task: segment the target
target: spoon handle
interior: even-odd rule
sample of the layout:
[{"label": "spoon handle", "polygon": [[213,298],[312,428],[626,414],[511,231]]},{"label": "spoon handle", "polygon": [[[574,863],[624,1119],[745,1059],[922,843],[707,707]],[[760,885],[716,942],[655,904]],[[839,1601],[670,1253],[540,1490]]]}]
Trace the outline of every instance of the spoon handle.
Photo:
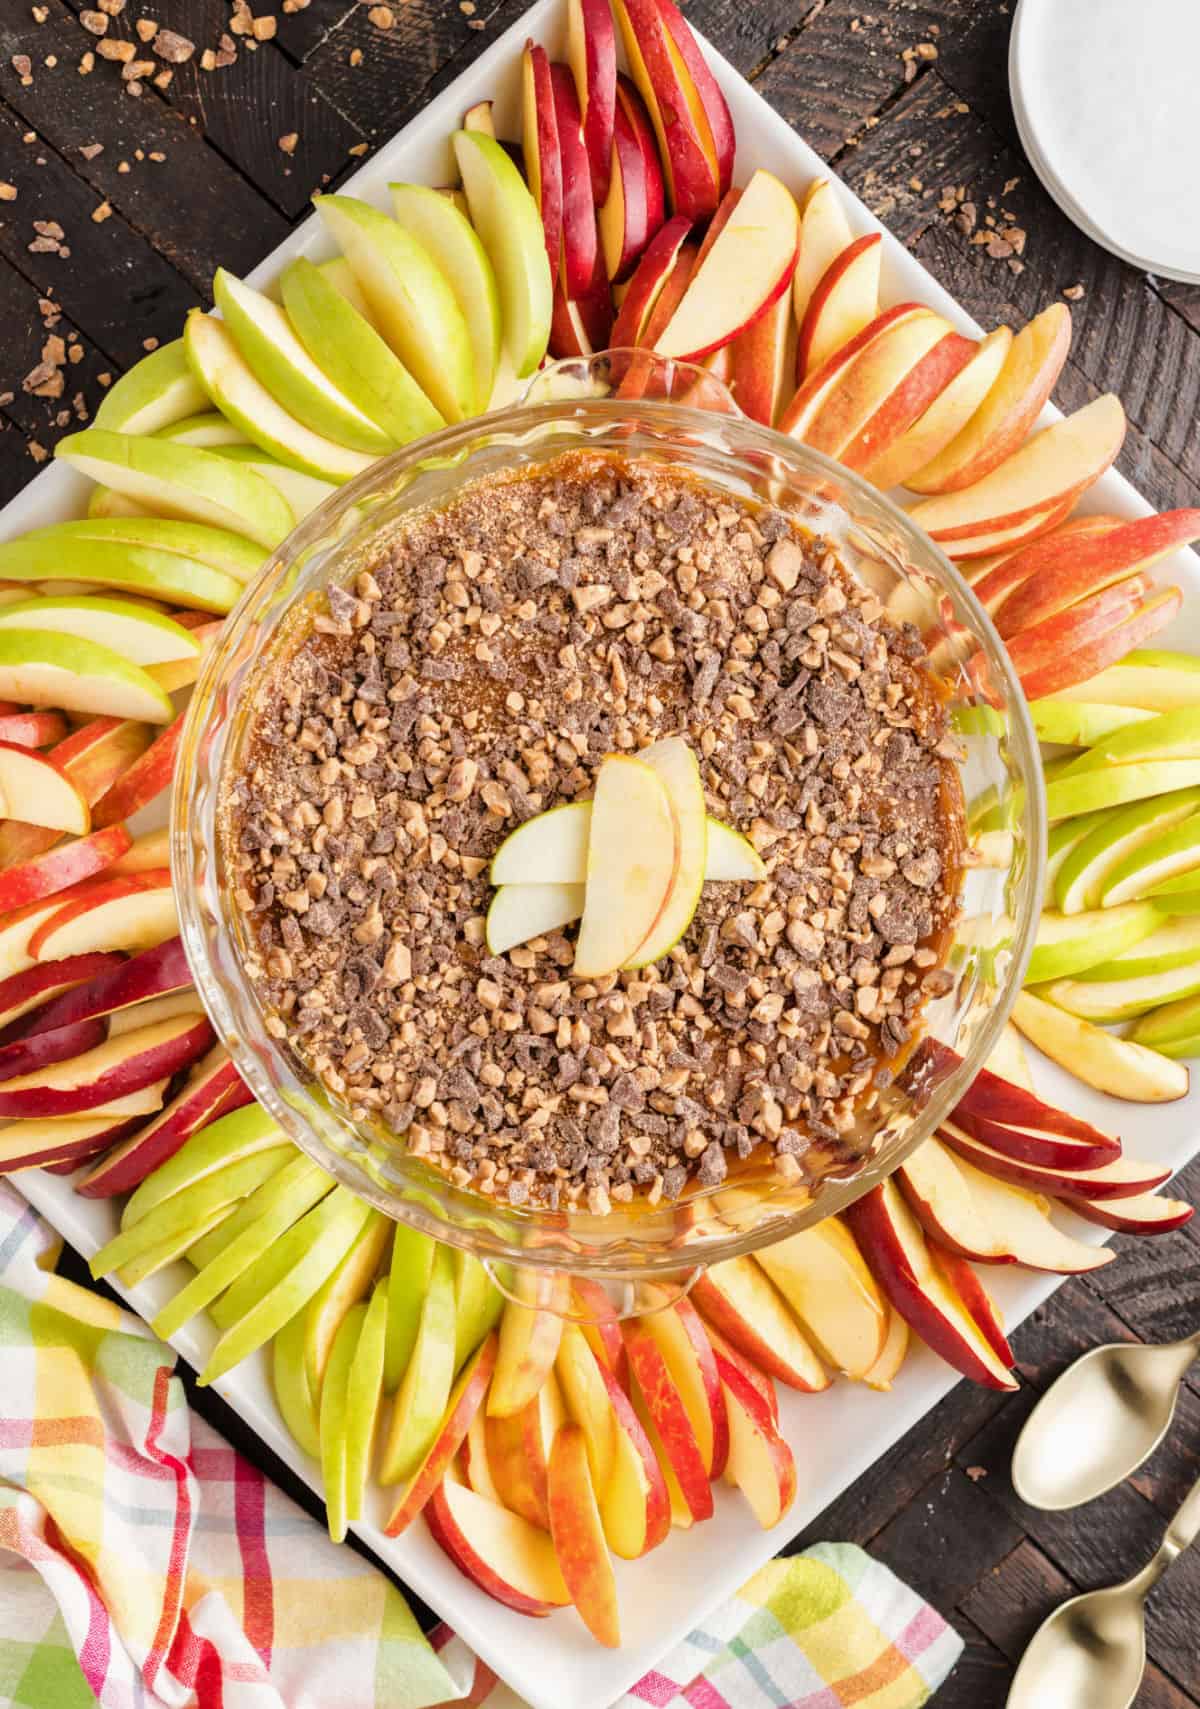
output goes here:
[{"label": "spoon handle", "polygon": [[1191,1490],[1169,1526],[1159,1551],[1139,1576],[1143,1582],[1143,1592],[1147,1593],[1200,1534],[1200,1479]]}]

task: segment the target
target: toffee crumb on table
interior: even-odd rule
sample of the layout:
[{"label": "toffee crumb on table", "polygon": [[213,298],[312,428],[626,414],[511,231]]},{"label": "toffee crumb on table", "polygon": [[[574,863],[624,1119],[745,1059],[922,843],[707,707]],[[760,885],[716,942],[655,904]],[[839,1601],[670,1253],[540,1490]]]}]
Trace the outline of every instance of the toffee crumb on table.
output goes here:
[{"label": "toffee crumb on table", "polygon": [[[310,628],[261,670],[253,698],[248,768],[227,793],[227,854],[237,902],[248,918],[249,967],[271,1027],[357,1120],[378,1119],[456,1181],[513,1203],[606,1212],[614,1203],[676,1199],[691,1179],[709,1187],[760,1151],[791,1181],[846,1153],[859,1120],[910,1041],[922,1003],[950,986],[937,948],[952,921],[958,888],[958,754],[916,630],[891,623],[878,600],[781,512],[740,502],[666,468],[575,451],[536,472],[466,485],[447,508],[411,516],[381,561],[347,588],[332,585]],[[684,939],[657,966],[583,982],[571,978],[572,942],[560,931],[494,958],[483,942],[490,858],[516,824],[554,805],[590,796],[600,759],[676,732],[696,748],[710,811],[750,837],[769,870],[756,884],[709,883]]]}]

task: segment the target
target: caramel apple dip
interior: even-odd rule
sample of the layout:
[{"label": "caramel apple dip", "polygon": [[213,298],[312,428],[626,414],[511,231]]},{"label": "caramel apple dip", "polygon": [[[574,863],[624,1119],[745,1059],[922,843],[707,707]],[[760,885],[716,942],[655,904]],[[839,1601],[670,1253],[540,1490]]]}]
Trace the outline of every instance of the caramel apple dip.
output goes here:
[{"label": "caramel apple dip", "polygon": [[[222,799],[222,856],[244,928],[243,952],[271,1032],[354,1120],[380,1126],[459,1184],[516,1205],[602,1214],[636,1199],[658,1204],[762,1162],[793,1183],[853,1157],[854,1134],[911,1049],[924,1003],[951,987],[942,956],[957,906],[963,844],[959,752],[917,630],[893,622],[825,544],[779,510],[736,499],[662,463],[575,451],[528,471],[466,483],[445,507],[406,514],[377,563],[298,610],[251,683],[244,764]],[[558,829],[588,821],[547,811],[600,798],[597,780],[670,738],[694,755],[710,827],[747,850],[746,874],[694,883],[695,909],[658,959],[584,977],[575,971],[577,926],[563,923],[495,954],[487,945],[495,857],[513,833],[543,813]],[[566,877],[606,904],[594,847]]]}]

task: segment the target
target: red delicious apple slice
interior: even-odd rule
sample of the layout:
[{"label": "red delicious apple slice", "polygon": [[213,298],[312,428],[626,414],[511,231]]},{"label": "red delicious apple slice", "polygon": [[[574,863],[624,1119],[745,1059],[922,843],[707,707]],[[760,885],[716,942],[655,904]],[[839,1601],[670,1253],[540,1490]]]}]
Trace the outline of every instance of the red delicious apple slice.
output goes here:
[{"label": "red delicious apple slice", "polygon": [[747,1258],[735,1258],[711,1267],[695,1284],[690,1295],[699,1311],[760,1369],[788,1385],[809,1392],[820,1392],[830,1386],[831,1379],[765,1272]]},{"label": "red delicious apple slice", "polygon": [[929,1139],[910,1155],[895,1174],[906,1200],[928,1236],[955,1254],[993,1263],[1007,1263],[1015,1261],[997,1233],[981,1217],[967,1183],[953,1156],[935,1139]]},{"label": "red delicious apple slice", "polygon": [[557,280],[561,251],[563,208],[562,167],[549,62],[544,48],[530,40],[526,42],[522,58],[523,160],[528,186],[541,216],[551,277]]},{"label": "red delicious apple slice", "polygon": [[1064,649],[1057,658],[1021,674],[1022,686],[1029,700],[1059,693],[1073,687],[1126,657],[1128,653],[1144,645],[1174,621],[1182,605],[1182,591],[1174,586],[1149,596],[1132,614],[1098,636],[1089,636],[1086,642]]},{"label": "red delicious apple slice", "polygon": [[8,817],[44,828],[83,836],[90,828],[90,815],[87,801],[55,758],[12,743],[0,742],[0,800]]},{"label": "red delicious apple slice", "polygon": [[786,1441],[779,1433],[757,1388],[746,1380],[740,1367],[728,1361],[719,1348],[716,1355],[729,1420],[730,1448],[726,1477],[742,1490],[762,1528],[770,1529],[782,1520],[794,1501],[797,1482],[794,1458]]},{"label": "red delicious apple slice", "polygon": [[58,998],[99,976],[125,964],[119,955],[99,953],[76,957],[50,963],[34,964],[0,982],[0,1040],[7,1042],[8,1037],[38,1030],[39,1016],[22,1028],[15,1025],[34,1010],[52,1008]]},{"label": "red delicious apple slice", "polygon": [[622,74],[618,76],[610,173],[607,194],[597,209],[598,228],[607,274],[613,281],[624,280],[662,224],[664,214],[664,183],[652,127],[636,87]]},{"label": "red delicious apple slice", "polygon": [[664,27],[656,0],[614,0],[614,14],[621,32],[632,77],[646,105],[655,129],[665,170],[671,210],[686,217],[690,226],[711,216],[720,200],[722,186],[709,129],[700,130],[694,115],[695,85],[671,50],[673,40]]},{"label": "red delicious apple slice", "polygon": [[41,1031],[31,1036],[14,1040],[0,1047],[0,1082],[33,1074],[46,1067],[83,1054],[103,1043],[107,1035],[107,1028],[101,1018],[70,1023],[52,1030]]},{"label": "red delicious apple slice", "polygon": [[0,1118],[74,1116],[138,1091],[173,1074],[197,1059],[213,1043],[213,1032],[207,1017],[200,1013],[180,1017],[110,1040],[75,1058],[8,1081],[0,1087]]},{"label": "red delicious apple slice", "polygon": [[1138,1196],[1156,1189],[1171,1177],[1171,1167],[1132,1158],[1125,1154],[1096,1168],[1080,1169],[1051,1168],[1007,1156],[977,1139],[953,1123],[945,1123],[940,1131],[948,1144],[971,1164],[1000,1180],[1053,1196],[1096,1200]]},{"label": "red delicious apple slice", "polygon": [[99,827],[130,818],[171,785],[185,714],[181,713],[177,719],[153,739],[151,744],[132,764],[122,771],[117,780],[95,806],[92,823]]},{"label": "red delicious apple slice", "polygon": [[499,1602],[525,1615],[544,1616],[571,1603],[571,1598],[558,1564],[550,1536],[524,1519],[447,1477],[433,1494],[425,1510],[428,1526],[436,1542],[468,1578]]},{"label": "red delicious apple slice", "polygon": [[497,1337],[493,1330],[487,1336],[462,1370],[449,1397],[444,1418],[424,1457],[407,1483],[384,1527],[386,1536],[401,1535],[428,1503],[466,1437],[473,1418],[482,1406],[496,1361]]},{"label": "red delicious apple slice", "polygon": [[1182,1226],[1192,1219],[1195,1210],[1189,1204],[1152,1193],[1109,1201],[1072,1199],[1069,1204],[1073,1212],[1089,1221],[1119,1232],[1140,1235],[1152,1235],[1169,1232]]},{"label": "red delicious apple slice", "polygon": [[1025,577],[996,610],[993,617],[1002,639],[1015,636],[1126,577],[1146,571],[1160,559],[1200,539],[1200,509],[1173,511],[1141,518],[1083,539],[1072,538],[1035,573]]},{"label": "red delicious apple slice", "polygon": [[798,333],[796,375],[799,384],[875,319],[879,311],[878,298],[883,234],[874,231],[853,241],[832,260],[814,289]]},{"label": "red delicious apple slice", "polygon": [[636,348],[643,340],[645,328],[659,295],[676,263],[679,251],[689,236],[692,222],[681,216],[675,216],[660,229],[647,248],[630,280],[612,329],[613,349]]},{"label": "red delicious apple slice", "polygon": [[548,1517],[555,1554],[574,1603],[587,1628],[600,1643],[613,1649],[621,1646],[616,1586],[596,1494],[592,1482],[584,1434],[578,1426],[568,1424],[557,1434],[550,1457]]},{"label": "red delicious apple slice", "polygon": [[33,710],[0,716],[0,741],[30,748],[40,748],[56,743],[65,737],[68,731],[67,721],[62,714],[52,711]]},{"label": "red delicious apple slice", "polygon": [[929,1242],[930,1257],[952,1291],[959,1297],[998,1358],[1008,1368],[1015,1366],[1016,1360],[1006,1335],[999,1309],[978,1273],[964,1257],[940,1247],[934,1239]]},{"label": "red delicious apple slice", "polygon": [[[841,460],[865,436],[869,445],[886,438],[900,422],[907,424],[913,417],[913,403],[909,395],[909,381],[925,367],[927,358],[958,337],[942,317],[930,311],[896,320],[869,343],[809,421],[804,441],[815,449]],[[950,344],[952,358],[958,346]],[[931,379],[921,382],[927,389]]]},{"label": "red delicious apple slice", "polygon": [[109,1144],[129,1131],[131,1126],[140,1125],[144,1117],[118,1118],[103,1114],[94,1114],[86,1117],[58,1120],[32,1120],[12,1122],[0,1128],[0,1173],[11,1173],[21,1169],[60,1163],[70,1166],[70,1172],[99,1146]]},{"label": "red delicious apple slice", "polygon": [[718,193],[724,196],[732,182],[736,145],[734,126],[724,95],[689,25],[672,0],[657,0],[659,13],[667,38],[668,51],[687,95],[694,123],[716,172]]},{"label": "red delicious apple slice", "polygon": [[799,238],[799,213],[791,193],[775,176],[761,169],[756,171],[706,254],[702,254],[685,295],[653,347],[662,355],[694,361],[734,339],[788,289],[794,269]]},{"label": "red delicious apple slice", "polygon": [[[1026,1127],[1090,1144],[1109,1155],[1120,1153],[1120,1140],[1104,1133],[1085,1120],[1047,1103],[1032,1092],[985,1067],[980,1070],[957,1104],[954,1119],[961,1123],[964,1114],[970,1114],[1011,1127]],[[938,1056],[950,1063],[961,1060],[956,1053],[936,1043],[933,1048]]]},{"label": "red delicious apple slice", "polygon": [[[85,961],[97,963],[93,976],[50,1002],[35,1017],[22,1036],[95,1016],[109,1015],[154,998],[190,990],[193,981],[180,936],[176,935],[126,961],[112,954],[81,956],[72,960],[82,966]],[[65,962],[47,962],[49,968],[69,965]]]},{"label": "red delicious apple slice", "polygon": [[1091,1169],[1103,1166],[1120,1156],[1120,1145],[1110,1141],[1108,1136],[1099,1135],[1097,1141],[1081,1140],[1030,1126],[1021,1128],[992,1121],[960,1106],[954,1111],[954,1124],[968,1135],[1008,1157],[1048,1169]]},{"label": "red delicious apple slice", "polygon": [[729,351],[731,359],[728,382],[736,402],[747,416],[771,427],[783,409],[794,366],[792,347],[793,322],[790,290],[785,289],[775,302],[729,345],[721,348]]},{"label": "red delicious apple slice", "polygon": [[551,64],[550,76],[561,165],[563,208],[561,272],[567,296],[572,299],[584,293],[591,283],[596,263],[598,240],[588,158],[583,139],[581,114],[571,70],[566,65]]},{"label": "red delicious apple slice", "polygon": [[660,291],[640,339],[640,347],[646,350],[644,357],[631,359],[627,364],[616,395],[622,398],[636,398],[653,394],[659,380],[652,352],[654,341],[675,310],[686,291],[697,262],[697,246],[689,241],[680,247],[673,266]]},{"label": "red delicious apple slice", "polygon": [[117,824],[66,843],[58,843],[50,850],[24,863],[0,871],[0,914],[57,893],[93,877],[108,867],[131,847],[132,839],[124,825]]},{"label": "red delicious apple slice", "polygon": [[583,136],[591,178],[592,199],[598,208],[608,196],[615,123],[617,68],[615,31],[608,0],[567,0],[567,57],[574,79],[578,104],[583,120]]},{"label": "red delicious apple slice", "polygon": [[610,346],[613,318],[612,296],[601,258],[598,253],[592,282],[586,294],[577,300],[569,301],[565,296],[561,276],[555,279],[549,351],[556,357],[587,357]]},{"label": "red delicious apple slice", "polygon": [[1008,1366],[997,1355],[966,1306],[934,1264],[925,1237],[893,1180],[887,1180],[850,1206],[845,1213],[870,1268],[889,1299],[918,1335],[954,1369],[987,1387],[1008,1391],[1017,1387]]},{"label": "red delicious apple slice", "polygon": [[222,1046],[216,1046],[194,1066],[183,1088],[153,1120],[107,1156],[75,1189],[85,1197],[103,1198],[129,1191],[174,1155],[191,1135],[224,1115],[253,1101],[251,1094]]},{"label": "red delicious apple slice", "polygon": [[659,1345],[642,1321],[623,1324],[624,1341],[636,1383],[692,1518],[698,1521],[712,1516],[713,1502],[708,1466],[681,1391],[675,1380]]},{"label": "red delicious apple slice", "polygon": [[804,440],[812,422],[823,405],[845,381],[846,377],[860,356],[874,341],[900,322],[926,317],[932,312],[917,303],[902,303],[884,311],[868,326],[837,351],[798,388],[779,420],[779,430]]},{"label": "red delicious apple slice", "polygon": [[972,347],[971,356],[945,388],[903,434],[888,447],[880,447],[876,455],[859,466],[862,473],[883,491],[906,482],[908,477],[946,446],[965,426],[997,379],[1012,343],[1012,329],[1002,325]]},{"label": "red delicious apple slice", "polygon": [[146,950],[178,935],[178,922],[169,870],[126,875],[109,880],[102,878],[78,892],[37,929],[30,941],[30,953],[42,961],[97,950]]},{"label": "red delicious apple slice", "polygon": [[909,473],[905,484],[920,493],[947,493],[976,484],[1019,449],[1047,402],[1067,357],[1071,336],[1070,311],[1062,303],[1051,305],[1024,328],[1013,341],[999,375],[978,409],[955,438],[921,469]]}]

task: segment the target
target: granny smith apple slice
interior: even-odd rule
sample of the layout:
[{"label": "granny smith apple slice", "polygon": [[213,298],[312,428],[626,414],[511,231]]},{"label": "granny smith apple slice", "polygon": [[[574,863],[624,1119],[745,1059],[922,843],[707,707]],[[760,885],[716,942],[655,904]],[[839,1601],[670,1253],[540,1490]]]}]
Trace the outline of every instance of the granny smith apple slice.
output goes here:
[{"label": "granny smith apple slice", "polygon": [[401,445],[442,428],[443,418],[374,327],[329,279],[323,270],[301,256],[286,269],[281,280],[283,302],[296,333],[312,359],[344,394],[385,433],[392,446]]},{"label": "granny smith apple slice", "polygon": [[289,1144],[278,1125],[260,1104],[249,1104],[210,1123],[191,1136],[180,1149],[145,1177],[125,1203],[121,1213],[121,1227],[128,1227],[165,1199],[197,1180],[218,1171],[244,1155],[269,1150],[288,1151]]},{"label": "granny smith apple slice", "polygon": [[580,918],[584,909],[585,888],[583,884],[550,883],[505,884],[495,891],[486,920],[486,941],[491,954],[500,955],[512,948],[571,923]]},{"label": "granny smith apple slice", "polygon": [[1041,741],[1079,747],[1090,747],[1129,725],[1154,719],[1155,713],[1137,708],[1090,702],[1077,702],[1049,698],[1032,702],[1030,711],[1036,734]]},{"label": "granny smith apple slice", "polygon": [[338,256],[317,264],[317,270],[332,288],[363,318],[378,332],[379,328],[374,319],[370,305],[360,286],[352,268],[343,256]]},{"label": "granny smith apple slice", "polygon": [[209,451],[156,438],[88,429],[59,440],[55,454],[86,475],[123,492],[162,515],[209,524],[247,536],[269,549],[279,544],[294,525],[294,517],[282,497],[254,471],[242,469]]},{"label": "granny smith apple slice", "polygon": [[272,1346],[272,1384],[275,1400],[286,1427],[299,1447],[314,1460],[320,1458],[319,1420],[316,1400],[309,1386],[302,1354],[303,1314],[298,1314],[275,1335]]},{"label": "granny smith apple slice", "polygon": [[388,1393],[397,1390],[410,1361],[417,1338],[423,1303],[429,1288],[436,1246],[431,1237],[405,1223],[396,1223],[388,1284],[389,1291],[384,1382]]},{"label": "granny smith apple slice", "polygon": [[1200,760],[1156,760],[1114,765],[1107,769],[1087,770],[1057,776],[1046,784],[1047,817],[1053,821],[1116,806],[1200,784]]},{"label": "granny smith apple slice", "polygon": [[161,723],[169,723],[175,715],[169,698],[147,672],[102,644],[75,635],[28,628],[0,628],[0,696],[34,706],[54,707],[76,712]]},{"label": "granny smith apple slice", "polygon": [[[1176,815],[1163,821],[1153,837],[1136,844],[1126,856],[1107,870],[1100,888],[1100,903],[1106,908],[1135,899],[1151,897],[1167,886],[1180,891],[1200,886],[1200,800],[1189,800],[1190,814]],[[1180,793],[1190,796],[1197,792],[1186,791]]]},{"label": "granny smith apple slice", "polygon": [[1152,902],[1133,902],[1117,908],[1066,915],[1051,911],[1043,912],[1026,975],[1026,984],[1037,984],[1074,975],[1089,967],[1109,960],[1149,935],[1162,921],[1162,916]]},{"label": "granny smith apple slice", "polygon": [[363,1497],[373,1458],[382,1398],[388,1298],[386,1285],[381,1283],[376,1286],[366,1307],[347,1382],[345,1418],[345,1508],[347,1520],[353,1522],[362,1518]]},{"label": "granny smith apple slice", "polygon": [[[373,456],[336,443],[312,430],[282,407],[259,380],[242,356],[227,327],[213,317],[193,309],[185,323],[184,342],[189,359],[216,407],[242,430],[246,438],[279,461],[321,480],[342,484],[371,466]],[[272,489],[274,501],[283,503],[281,496]]]},{"label": "granny smith apple slice", "polygon": [[1016,997],[1012,1019],[1024,1036],[1057,1063],[1093,1088],[1130,1101],[1150,1103],[1174,1101],[1188,1094],[1189,1071],[1132,1038],[1124,1040],[1025,991]]},{"label": "granny smith apple slice", "polygon": [[[1154,884],[1152,877],[1140,885],[1135,876],[1143,868],[1143,856],[1165,834],[1200,811],[1200,787],[1149,798],[1099,816],[1099,822],[1072,849],[1062,863],[1055,881],[1055,897],[1059,910],[1066,915],[1139,898]],[[1122,892],[1107,900],[1117,875],[1130,867]]]},{"label": "granny smith apple slice", "polygon": [[219,413],[210,411],[187,417],[161,430],[158,436],[175,442],[197,446],[208,449],[221,445],[245,443],[245,435],[232,423]]},{"label": "granny smith apple slice", "polygon": [[1039,987],[1037,994],[1070,1013],[1099,1025],[1107,1025],[1132,1019],[1172,1001],[1200,992],[1200,967],[1194,959],[1190,964],[1138,976],[1100,980],[1064,979]]},{"label": "granny smith apple slice", "polygon": [[146,507],[106,486],[94,486],[88,500],[87,513],[88,518],[101,518],[150,516],[154,513]]},{"label": "granny smith apple slice", "polygon": [[310,1383],[315,1392],[319,1390],[337,1329],[349,1308],[367,1297],[379,1268],[381,1259],[391,1240],[392,1224],[382,1213],[373,1210],[342,1257],[326,1277],[306,1308],[305,1355]]},{"label": "granny smith apple slice", "polygon": [[339,1326],[320,1393],[318,1423],[323,1490],[329,1535],[335,1543],[344,1540],[347,1528],[347,1441],[346,1430],[350,1374],[367,1311],[366,1305],[360,1302],[351,1308]]},{"label": "granny smith apple slice", "polygon": [[637,952],[656,925],[674,882],[680,859],[680,837],[667,792],[658,773],[643,760],[615,754],[603,760],[596,777],[587,855],[585,904],[572,967],[578,979],[600,977],[625,965]]},{"label": "granny smith apple slice", "polygon": [[1130,653],[1120,664],[1112,666],[1073,688],[1062,691],[1054,698],[1134,707],[1158,713],[1200,704],[1200,659],[1195,655],[1166,650],[1142,649]]},{"label": "granny smith apple slice", "polygon": [[707,822],[704,789],[696,756],[685,740],[677,736],[657,741],[637,756],[657,774],[665,790],[675,823],[677,848],[675,870],[671,886],[656,923],[635,953],[623,965],[630,969],[641,968],[662,959],[685,932],[696,911],[704,880],[707,855]]},{"label": "granny smith apple slice", "polygon": [[1168,918],[1145,938],[1109,961],[1095,965],[1076,976],[1077,981],[1085,983],[1111,981],[1134,978],[1185,968],[1195,963],[1200,974],[1200,918]]},{"label": "granny smith apple slice", "polygon": [[416,1341],[393,1405],[387,1434],[380,1456],[379,1477],[384,1484],[398,1483],[407,1478],[424,1457],[437,1431],[453,1383],[456,1334],[455,1290],[451,1248],[438,1244],[424,1297]]},{"label": "granny smith apple slice", "polygon": [[1172,1057],[1178,1057],[1196,1053],[1182,1047],[1200,1037],[1200,995],[1194,995],[1168,1004],[1140,1018],[1130,1034],[1132,1040]]},{"label": "granny smith apple slice", "polygon": [[707,852],[705,872],[705,881],[755,881],[766,876],[766,866],[748,839],[723,822],[709,816],[707,823]]},{"label": "granny smith apple slice", "polygon": [[60,596],[21,600],[0,608],[0,630],[21,629],[72,635],[107,647],[131,663],[144,666],[197,657],[200,648],[191,633],[169,617],[132,602],[104,596]]},{"label": "granny smith apple slice", "polygon": [[470,333],[474,363],[476,412],[484,411],[492,392],[500,354],[502,330],[499,293],[494,269],[470,221],[449,198],[426,186],[391,182],[389,189],[397,222],[424,246],[450,283]]},{"label": "granny smith apple slice", "polygon": [[160,347],[141,359],[110,388],[101,402],[93,419],[96,427],[131,434],[152,434],[207,407],[207,398],[192,373],[185,358],[182,341],[178,339]]},{"label": "granny smith apple slice", "polygon": [[1192,760],[1200,758],[1200,705],[1178,708],[1115,731],[1074,760],[1066,775],[1073,775],[1098,769],[1144,761],[1167,760]]},{"label": "granny smith apple slice", "polygon": [[454,1363],[456,1373],[500,1319],[504,1305],[504,1296],[492,1281],[482,1263],[472,1255],[456,1247],[454,1253],[456,1329]]},{"label": "granny smith apple slice", "polygon": [[[266,558],[263,547],[243,534],[198,523],[143,514],[139,515],[80,519],[55,524],[20,537],[26,540],[52,540],[66,544],[82,541],[116,542],[154,552],[170,552],[196,561],[242,583],[254,578]],[[80,554],[73,555],[69,563],[71,578],[80,579]],[[90,582],[99,578],[83,577]]]},{"label": "granny smith apple slice", "polygon": [[281,406],[315,433],[349,448],[378,455],[393,448],[393,441],[340,390],[313,360],[282,308],[220,267],[213,280],[214,299],[246,364]]},{"label": "granny smith apple slice", "polygon": [[459,131],[451,138],[472,222],[491,263],[499,290],[505,346],[518,379],[533,374],[545,354],[549,338],[553,304],[551,276],[540,215],[531,194],[509,156],[496,140],[477,132]]},{"label": "granny smith apple slice", "polygon": [[352,268],[388,344],[444,418],[451,422],[467,419],[475,410],[476,387],[470,334],[449,281],[423,244],[374,207],[349,196],[314,196],[314,203],[329,233]]},{"label": "granny smith apple slice", "polygon": [[64,532],[74,527],[91,528],[94,523],[67,524],[44,533],[24,535],[0,544],[0,577],[39,583],[69,579],[77,583],[105,586],[223,615],[232,609],[242,594],[242,583],[225,573],[174,552],[137,547],[118,539],[104,540],[85,532],[72,536]]},{"label": "granny smith apple slice", "polygon": [[564,883],[583,883],[586,873],[592,806],[590,801],[559,806],[525,821],[504,840],[493,859],[489,874],[490,881],[494,886]]},{"label": "granny smith apple slice", "polygon": [[1059,872],[1072,851],[1094,830],[1105,823],[1109,815],[1102,811],[1068,820],[1062,820],[1049,828],[1047,839],[1046,888],[1048,895],[1053,893]]},{"label": "granny smith apple slice", "polygon": [[258,473],[278,490],[289,504],[298,522],[302,521],[338,490],[336,485],[284,464],[262,451],[256,444],[221,447],[216,453],[244,464]]},{"label": "granny smith apple slice", "polygon": [[244,1156],[221,1170],[201,1178],[162,1201],[129,1227],[124,1228],[100,1249],[89,1262],[92,1276],[100,1277],[120,1269],[154,1245],[172,1235],[192,1231],[202,1219],[218,1207],[237,1202],[260,1187],[278,1168],[278,1160],[270,1151]]}]

